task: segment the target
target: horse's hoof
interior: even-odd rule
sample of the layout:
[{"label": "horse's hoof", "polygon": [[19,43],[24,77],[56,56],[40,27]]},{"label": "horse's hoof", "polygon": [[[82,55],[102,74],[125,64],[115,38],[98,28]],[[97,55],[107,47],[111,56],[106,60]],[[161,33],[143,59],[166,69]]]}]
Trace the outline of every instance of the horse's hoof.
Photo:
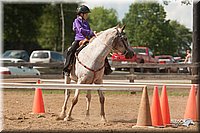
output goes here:
[{"label": "horse's hoof", "polygon": [[72,121],[74,119],[71,117],[66,117],[65,116],[64,121]]},{"label": "horse's hoof", "polygon": [[63,119],[67,116],[65,114],[61,114],[55,119],[58,120],[65,120]]},{"label": "horse's hoof", "polygon": [[64,118],[59,116],[55,119],[58,120],[64,120]]},{"label": "horse's hoof", "polygon": [[101,121],[102,123],[106,123],[108,121],[103,117],[102,116]]},{"label": "horse's hoof", "polygon": [[85,118],[86,122],[88,120],[90,120],[90,119],[89,115],[86,115]]}]

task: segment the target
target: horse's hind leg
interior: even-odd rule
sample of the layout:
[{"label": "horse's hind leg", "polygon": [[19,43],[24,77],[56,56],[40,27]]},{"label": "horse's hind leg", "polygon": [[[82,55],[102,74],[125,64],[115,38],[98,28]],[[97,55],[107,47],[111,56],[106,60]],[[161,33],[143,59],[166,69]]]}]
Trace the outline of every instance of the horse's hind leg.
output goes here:
[{"label": "horse's hind leg", "polygon": [[[58,118],[56,119],[58,120],[62,120],[66,117],[66,113],[67,103],[70,96],[70,90],[66,89],[65,91],[65,95],[64,104],[63,104],[61,112]],[[65,76],[65,84],[70,84],[71,80],[69,76]]]},{"label": "horse's hind leg", "polygon": [[69,121],[73,120],[71,116],[73,108],[76,104],[78,102],[79,90],[77,89],[76,88],[74,98],[72,99],[72,103],[68,113],[67,115],[68,116],[63,119]]},{"label": "horse's hind leg", "polygon": [[101,114],[101,120],[102,122],[106,122],[105,113],[104,108],[104,104],[105,98],[102,91],[100,90],[98,90],[99,98],[101,106],[101,111],[100,116]]},{"label": "horse's hind leg", "polygon": [[91,99],[91,92],[92,91],[88,90],[86,96],[86,101],[87,105],[86,110],[86,119],[90,118],[89,117],[89,112]]}]

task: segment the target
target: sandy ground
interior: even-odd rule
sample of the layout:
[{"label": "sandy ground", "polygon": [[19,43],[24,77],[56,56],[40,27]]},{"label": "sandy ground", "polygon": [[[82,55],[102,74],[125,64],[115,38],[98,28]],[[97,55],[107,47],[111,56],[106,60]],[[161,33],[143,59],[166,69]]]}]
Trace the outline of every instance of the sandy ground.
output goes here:
[{"label": "sandy ground", "polygon": [[[34,89],[4,89],[3,94],[3,127],[4,131],[8,131],[15,132],[19,131],[30,132],[42,131],[47,132],[49,131],[54,132],[95,132],[141,132],[147,131],[154,132],[158,131],[167,132],[173,132],[177,131],[184,132],[197,132],[198,130],[197,125],[191,125],[189,128],[181,126],[177,128],[167,127],[163,128],[143,127],[131,128],[136,124],[142,92],[137,92],[136,94],[132,94],[129,92],[116,92],[106,91],[104,92],[106,100],[105,101],[105,110],[107,121],[107,123],[101,123],[100,118],[100,106],[98,94],[94,91],[92,93],[92,97],[90,113],[90,119],[85,119],[85,110],[86,108],[85,95],[83,91],[80,95],[79,100],[73,111],[72,116],[75,119],[72,121],[61,121],[56,120],[57,115],[60,113],[64,98],[63,90],[43,90],[43,97],[45,109],[45,114],[32,114],[32,110],[34,95]],[[183,118],[190,89],[177,89],[167,88],[168,97],[170,109],[171,120],[183,119]],[[151,106],[153,89],[148,89],[149,100]],[[69,108],[73,95],[72,94],[68,103],[67,109]],[[161,89],[159,89],[159,93],[161,93]]]}]

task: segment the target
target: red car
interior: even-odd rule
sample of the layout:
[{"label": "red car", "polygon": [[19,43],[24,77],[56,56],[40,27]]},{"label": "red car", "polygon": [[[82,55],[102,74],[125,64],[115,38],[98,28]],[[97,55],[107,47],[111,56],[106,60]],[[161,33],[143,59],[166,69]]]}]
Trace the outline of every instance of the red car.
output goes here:
[{"label": "red car", "polygon": [[[147,47],[132,47],[134,51],[134,56],[130,59],[126,59],[125,56],[120,53],[113,53],[112,57],[111,58],[112,61],[115,62],[120,62],[122,64],[126,64],[128,62],[143,63],[157,63],[157,61],[154,57],[154,55],[152,51]],[[150,71],[154,72],[157,71],[156,69],[152,68],[148,69],[148,67],[146,70],[146,68],[142,70],[140,68],[136,68],[133,70],[137,72],[140,71]],[[123,68],[118,68],[115,70],[120,70]]]},{"label": "red car", "polygon": [[153,52],[147,47],[133,47],[134,53],[135,53],[133,57],[130,59],[126,59],[125,56],[120,53],[113,53],[112,58],[111,56],[112,61],[125,61],[129,62],[144,63],[157,63],[157,61],[154,57]]},{"label": "red car", "polygon": [[[158,61],[159,64],[169,64],[176,63],[176,62],[173,56],[169,55],[158,55],[160,56],[155,56],[155,57]],[[161,73],[162,72],[177,72],[178,70],[178,68],[172,68],[174,67],[170,68],[161,67],[160,69],[159,67]]]}]

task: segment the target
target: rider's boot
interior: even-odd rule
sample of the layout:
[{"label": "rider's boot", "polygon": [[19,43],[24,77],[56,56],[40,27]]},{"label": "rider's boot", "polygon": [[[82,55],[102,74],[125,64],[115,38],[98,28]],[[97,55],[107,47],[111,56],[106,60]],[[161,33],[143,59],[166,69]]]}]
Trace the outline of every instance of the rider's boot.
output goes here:
[{"label": "rider's boot", "polygon": [[114,70],[112,70],[107,58],[105,60],[105,67],[104,74],[107,75],[111,74],[113,71]]},{"label": "rider's boot", "polygon": [[70,69],[67,69],[65,73],[66,76],[70,76]]}]

